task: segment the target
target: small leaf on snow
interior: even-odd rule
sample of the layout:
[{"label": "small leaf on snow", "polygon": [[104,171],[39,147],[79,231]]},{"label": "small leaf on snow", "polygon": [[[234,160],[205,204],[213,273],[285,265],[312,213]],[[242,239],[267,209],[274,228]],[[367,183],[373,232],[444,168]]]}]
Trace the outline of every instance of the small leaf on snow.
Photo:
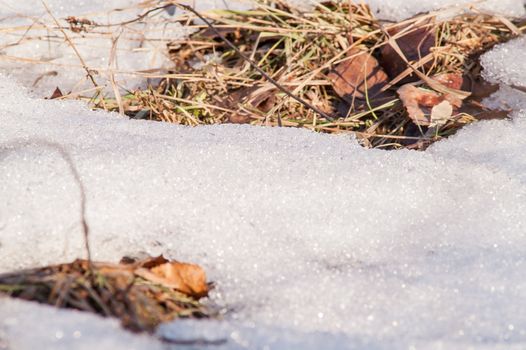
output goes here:
[{"label": "small leaf on snow", "polygon": [[59,88],[60,87],[56,87],[56,88],[53,93],[50,97],[50,99],[55,99],[59,98],[63,96],[63,94]]}]

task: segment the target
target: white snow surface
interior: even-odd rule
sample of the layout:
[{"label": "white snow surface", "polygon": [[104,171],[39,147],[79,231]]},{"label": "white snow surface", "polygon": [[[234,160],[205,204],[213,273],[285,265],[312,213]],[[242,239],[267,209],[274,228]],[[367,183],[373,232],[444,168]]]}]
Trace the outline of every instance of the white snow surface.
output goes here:
[{"label": "white snow surface", "polygon": [[[526,270],[523,265],[526,252],[526,143],[524,136],[526,120],[477,123],[425,153],[362,150],[353,139],[311,133],[303,130],[228,126],[190,128],[145,121],[130,121],[100,112],[91,112],[77,103],[39,100],[28,97],[20,87],[3,77],[0,86],[0,199],[0,271],[66,261],[83,254],[78,216],[79,192],[65,163],[54,149],[45,148],[38,140],[59,144],[70,153],[86,187],[91,246],[97,260],[118,260],[122,255],[144,252],[195,262],[204,266],[218,286],[210,301],[228,308],[223,327],[193,325],[196,332],[217,332],[215,336],[228,338],[225,348],[290,348],[291,344],[312,348],[331,343],[333,348],[446,348],[526,346]],[[79,343],[70,335],[81,330],[85,344],[98,342],[105,328],[65,311],[53,311],[41,306],[28,317],[28,304],[2,300],[0,310],[1,328],[7,342],[28,349],[35,344],[28,340],[18,343],[21,331],[51,313],[58,323],[42,324],[30,337],[39,342],[53,334],[69,334],[53,341],[67,349]],[[125,345],[131,336],[115,329],[111,341]],[[186,323],[174,323],[161,331],[176,334]],[[143,348],[144,338],[133,340],[138,348]]]},{"label": "white snow surface", "polygon": [[481,62],[486,69],[484,71],[485,78],[493,82],[498,82],[510,85],[516,85],[520,87],[526,88],[526,60],[521,58],[526,56],[526,37],[522,36],[504,44],[499,45],[483,56]]},{"label": "white snow surface", "polygon": [[513,115],[517,116],[521,111],[526,113],[526,61],[520,58],[526,56],[526,37],[522,36],[503,44],[498,45],[481,57],[481,63],[484,69],[482,72],[483,77],[489,81],[495,83],[500,83],[501,87],[497,92],[485,100],[484,104],[491,108],[509,110],[514,111]]},{"label": "white snow surface", "polygon": [[[365,150],[349,137],[316,134],[303,130],[228,125],[194,128],[144,121],[130,121],[113,114],[90,111],[80,103],[36,99],[11,78],[0,76],[0,272],[67,261],[84,255],[79,222],[79,191],[64,160],[54,146],[68,151],[86,187],[87,219],[91,229],[90,242],[96,260],[116,261],[128,254],[148,253],[201,264],[218,286],[208,301],[225,309],[224,321],[179,321],[161,326],[157,335],[180,340],[204,340],[219,344],[207,347],[211,349],[468,349],[522,349],[526,347],[526,115],[526,95],[506,85],[488,102],[514,109],[514,120],[481,122],[469,126],[450,139],[434,145],[426,152]],[[166,349],[155,337],[133,335],[121,329],[116,321],[0,297],[0,349]],[[499,83],[517,85],[526,72],[520,65],[501,65],[501,60],[521,56],[523,49],[518,40],[500,46],[484,57],[485,74]]]},{"label": "white snow surface", "polygon": [[479,1],[465,0],[394,0],[366,0],[365,2],[370,5],[373,12],[379,18],[396,21],[414,16],[420,13],[425,13],[436,10],[443,11],[446,9],[451,11],[449,15],[460,11],[473,10],[513,17],[521,17],[525,15],[526,11],[524,7],[525,2],[522,0],[483,0]]},{"label": "white snow surface", "polygon": [[[123,91],[146,85],[147,79],[153,80],[161,74],[165,74],[172,65],[166,52],[166,46],[169,42],[184,39],[191,31],[179,24],[180,9],[172,13],[161,10],[154,12],[142,21],[132,22],[149,9],[165,3],[155,0],[146,1],[132,0],[97,0],[85,1],[45,0],[50,12],[49,14],[40,0],[0,0],[0,71],[8,73],[40,96],[50,96],[57,86],[65,93],[79,93],[93,91],[94,86],[87,76],[85,68],[89,69],[98,86],[102,87],[105,93],[113,93],[113,88],[110,82],[110,74],[114,75],[117,87]],[[249,7],[249,0],[198,0],[200,1],[185,1],[200,11],[227,6],[232,9],[240,9]],[[68,29],[67,17],[90,20],[101,26],[76,33]],[[55,19],[66,28],[63,32],[56,27]],[[115,44],[115,55],[112,60],[112,50]],[[131,22],[121,26],[122,22]]]},{"label": "white snow surface", "polygon": [[42,305],[15,300],[10,300],[0,297],[0,313],[2,317],[0,323],[0,349],[6,349],[13,350],[20,349],[89,350],[95,348],[100,349],[123,350],[148,349],[152,350],[163,349],[160,343],[154,341],[148,336],[138,336],[127,332],[123,332],[117,320],[99,317],[91,314],[77,311],[71,311],[65,312],[61,310]]}]

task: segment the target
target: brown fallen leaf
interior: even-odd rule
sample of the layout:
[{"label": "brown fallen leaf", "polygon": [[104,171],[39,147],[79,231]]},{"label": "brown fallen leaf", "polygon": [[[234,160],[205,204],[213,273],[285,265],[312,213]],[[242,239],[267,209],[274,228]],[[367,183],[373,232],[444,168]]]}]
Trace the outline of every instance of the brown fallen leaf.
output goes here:
[{"label": "brown fallen leaf", "polygon": [[130,259],[130,263],[129,261],[128,264],[132,264],[135,268],[143,267],[144,268],[150,269],[152,268],[169,262],[170,261],[163,256],[164,255],[160,255],[156,257],[136,258],[123,257],[121,260],[121,263],[126,263],[125,259]]},{"label": "brown fallen leaf", "polygon": [[509,111],[501,110],[493,110],[486,107],[479,102],[488,97],[494,93],[499,89],[499,85],[490,83],[482,78],[478,69],[474,76],[472,72],[462,75],[455,73],[447,73],[435,76],[434,79],[446,86],[450,88],[471,92],[469,98],[464,102],[457,99],[446,96],[447,101],[452,102],[454,108],[463,113],[471,115],[478,120],[504,119],[509,118]]},{"label": "brown fallen leaf", "polygon": [[[431,18],[419,24],[416,29],[408,29],[408,26],[399,26],[386,30],[390,36],[395,36],[407,29],[407,32],[395,40],[402,52],[409,62],[418,60],[426,56],[431,52],[431,48],[436,45],[434,32],[434,28],[430,25],[434,19]],[[391,45],[387,44],[381,48],[379,61],[381,65],[385,70],[390,78],[393,79],[403,72],[408,68],[407,64]],[[400,82],[405,83],[412,81],[418,80],[418,76],[410,75]]]},{"label": "brown fallen leaf", "polygon": [[243,111],[239,111],[239,105],[249,105],[251,108],[260,110],[261,112],[266,113],[275,105],[277,89],[273,86],[268,84],[255,86],[240,89],[231,94],[225,102],[224,107],[237,111],[228,116],[230,122],[236,124],[243,124],[248,123],[253,120],[253,116],[249,112]]},{"label": "brown fallen leaf", "polygon": [[[463,83],[463,78],[461,74],[455,73],[445,73],[433,76],[433,79],[448,88],[457,90],[461,90]],[[448,101],[454,108],[456,111],[463,105],[463,100],[452,94],[447,94],[447,93],[443,95],[444,99]]]},{"label": "brown fallen leaf", "polygon": [[403,104],[407,111],[409,116],[416,125],[429,126],[431,122],[430,114],[432,106],[433,107],[444,101],[444,97],[435,92],[418,88],[410,84],[407,84],[400,87],[397,92]]},{"label": "brown fallen leaf", "polygon": [[155,257],[149,257],[145,259],[138,260],[129,257],[125,257],[121,260],[121,264],[130,265],[135,274],[152,282],[160,284],[177,290],[188,295],[199,298],[207,295],[210,288],[207,280],[205,271],[198,265],[167,260],[163,255]]},{"label": "brown fallen leaf", "polygon": [[[80,260],[67,264],[52,265],[39,268],[0,274],[0,297],[6,294],[12,297],[48,304],[63,308],[70,308],[99,314],[105,317],[115,317],[120,319],[123,326],[133,331],[153,332],[158,325],[178,317],[213,317],[215,312],[202,304],[191,295],[167,286],[166,279],[174,280],[174,276],[158,277],[151,269],[162,269],[165,276],[165,265],[173,264],[161,256],[154,258],[146,258],[141,260],[126,257],[118,264]],[[183,266],[175,267],[180,277],[186,284],[196,288],[205,276],[196,265],[176,263]],[[150,274],[155,282],[141,277],[137,270]]]},{"label": "brown fallen leaf", "polygon": [[471,91],[471,98],[475,100],[480,101],[485,98],[488,97],[494,93],[499,89],[499,85],[490,83],[486,81],[480,77],[463,76],[463,82],[462,89],[467,91]]},{"label": "brown fallen leaf", "polygon": [[342,62],[333,69],[327,76],[331,82],[336,93],[344,100],[352,106],[358,100],[364,101],[369,98],[369,102],[378,101],[390,95],[380,90],[387,84],[389,79],[387,75],[376,59],[370,53],[356,49],[352,49],[349,54],[350,58]]},{"label": "brown fallen leaf", "polygon": [[135,270],[136,275],[152,282],[162,285],[166,287],[175,289],[183,293],[193,297],[199,298],[207,295],[209,290],[206,278],[206,273],[199,265],[184,263],[176,261],[171,262],[167,262],[148,268],[142,267]]},{"label": "brown fallen leaf", "polygon": [[[425,126],[443,124],[445,119],[450,119],[454,112],[459,110],[463,104],[463,100],[452,94],[440,94],[434,91],[421,89],[409,84],[406,84],[399,88],[397,92],[408,113],[409,116],[416,124]],[[464,79],[462,75],[457,73],[442,73],[432,77],[432,79],[446,87],[451,89],[460,90],[464,84]]]},{"label": "brown fallen leaf", "polygon": [[509,112],[501,110],[493,110],[486,107],[479,102],[488,97],[499,89],[499,85],[490,83],[483,79],[481,76],[479,67],[475,67],[475,69],[463,75],[456,73],[447,73],[434,76],[433,78],[449,88],[471,92],[469,98],[464,102],[458,99],[446,95],[446,100],[452,103],[455,109],[462,113],[471,115],[478,120],[505,119],[509,117]]}]

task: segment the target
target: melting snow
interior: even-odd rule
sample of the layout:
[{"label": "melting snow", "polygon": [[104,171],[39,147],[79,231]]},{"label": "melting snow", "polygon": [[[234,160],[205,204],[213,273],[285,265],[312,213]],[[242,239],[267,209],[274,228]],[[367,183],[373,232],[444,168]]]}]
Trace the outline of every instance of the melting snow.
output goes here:
[{"label": "melting snow", "polygon": [[[64,92],[80,92],[88,90],[93,91],[94,85],[87,79],[83,64],[89,69],[98,85],[104,88],[106,92],[113,91],[109,81],[110,74],[115,74],[116,85],[122,90],[145,86],[146,79],[155,80],[156,76],[167,72],[170,62],[166,54],[166,45],[172,41],[183,39],[191,31],[182,26],[175,18],[181,12],[161,11],[146,22],[132,22],[152,6],[152,1],[147,3],[136,0],[102,0],[82,1],[46,0],[52,17],[39,0],[0,0],[0,27],[4,29],[0,38],[0,69],[17,78],[19,82],[35,91],[39,96],[50,96],[57,86]],[[64,38],[64,34],[57,29],[53,17],[61,20],[70,16],[79,19],[88,19],[102,26],[91,30],[74,34],[69,31],[68,37],[74,45],[78,55]],[[223,0],[189,1],[200,11],[227,5],[233,9],[247,8],[246,1],[231,0],[227,3]],[[112,50],[115,44],[115,57],[111,60]],[[123,26],[117,25],[124,22],[131,22]]]},{"label": "melting snow", "polygon": [[420,13],[425,13],[429,11],[438,10],[442,11],[446,9],[456,12],[463,11],[467,8],[479,11],[513,17],[520,17],[526,14],[523,0],[484,0],[480,1],[464,0],[413,0],[409,1],[399,0],[392,1],[386,0],[366,0],[365,2],[369,4],[377,17],[390,20],[397,21],[416,15]]},{"label": "melting snow", "polygon": [[[78,190],[64,161],[54,149],[43,144],[43,140],[59,145],[70,153],[87,189],[87,218],[92,230],[90,239],[96,260],[117,260],[125,254],[143,252],[201,263],[218,286],[210,300],[228,309],[224,321],[177,322],[160,327],[159,334],[180,339],[201,339],[221,343],[220,348],[273,348],[463,349],[471,347],[494,349],[526,348],[526,138],[525,94],[513,95],[514,121],[482,122],[469,126],[451,138],[432,147],[426,152],[365,150],[349,137],[315,134],[304,130],[225,125],[193,128],[143,121],[130,121],[109,113],[93,112],[77,102],[36,100],[10,78],[0,77],[0,272],[68,260],[84,255],[78,219]],[[119,328],[115,320],[0,298],[0,348],[116,348],[155,349],[164,347],[156,339],[129,334]],[[485,57],[486,74],[507,85],[526,75],[520,64],[501,66],[503,58],[520,56],[524,46],[517,40],[499,47]],[[505,98],[509,88],[504,85],[500,95]]]}]

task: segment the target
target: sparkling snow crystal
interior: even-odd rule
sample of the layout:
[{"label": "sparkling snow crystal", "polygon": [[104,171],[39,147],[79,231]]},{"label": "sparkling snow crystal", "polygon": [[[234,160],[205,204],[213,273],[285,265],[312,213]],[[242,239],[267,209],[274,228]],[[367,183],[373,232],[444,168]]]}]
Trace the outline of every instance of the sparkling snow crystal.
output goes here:
[{"label": "sparkling snow crystal", "polygon": [[504,44],[499,45],[489,52],[484,55],[482,59],[482,63],[485,69],[484,71],[485,77],[494,82],[499,82],[511,85],[516,85],[526,87],[526,60],[521,59],[526,56],[526,37],[523,36]]},{"label": "sparkling snow crystal", "polygon": [[[142,251],[200,263],[210,272],[210,278],[219,284],[211,300],[232,310],[226,316],[241,339],[261,347],[269,342],[309,339],[309,343],[340,338],[341,347],[363,344],[383,348],[503,345],[526,346],[526,271],[523,267],[526,245],[526,158],[525,121],[476,123],[426,153],[373,151],[360,148],[352,139],[312,133],[304,130],[227,126],[190,128],[146,121],[130,121],[100,112],[90,112],[76,103],[29,99],[17,86],[2,77],[0,93],[1,143],[0,166],[0,267],[2,271],[71,259],[83,254],[78,219],[78,191],[65,164],[55,150],[30,143],[40,139],[60,144],[71,154],[86,187],[92,249],[98,260],[117,260],[124,254]],[[21,331],[13,325],[7,328],[8,335]],[[227,345],[240,346],[229,334]],[[58,314],[72,320],[76,319],[64,310]],[[1,315],[11,302],[3,301]],[[256,335],[268,331],[273,337]]]},{"label": "sparkling snow crystal", "polygon": [[[84,255],[79,219],[79,190],[56,146],[68,151],[85,185],[91,248],[96,260],[118,261],[123,255],[144,252],[201,264],[217,284],[210,301],[225,309],[224,320],[179,321],[161,326],[157,335],[165,338],[216,344],[209,349],[467,349],[526,349],[526,116],[524,95],[506,86],[488,103],[503,104],[514,110],[514,120],[475,123],[425,152],[365,150],[351,137],[317,134],[305,130],[227,125],[192,128],[148,121],[127,120],[114,114],[90,111],[79,102],[36,99],[10,78],[0,75],[0,272],[67,261]],[[128,334],[114,320],[0,297],[0,349],[161,349],[165,346],[153,337]],[[524,39],[518,39],[495,49],[484,57],[485,74],[495,81],[511,85],[524,84],[526,69],[519,58],[524,55]],[[519,13],[524,10],[520,1],[497,1],[495,9]],[[0,1],[2,14],[6,4],[22,12],[33,10],[27,1]],[[369,0],[385,12],[400,2]],[[419,0],[412,12],[431,8],[435,3]],[[66,15],[69,2],[47,1],[58,12],[62,5]],[[92,2],[79,2],[78,9],[90,12]],[[16,76],[18,81],[29,79],[31,73]]]},{"label": "sparkling snow crystal", "polygon": [[449,9],[453,11],[464,11],[468,9],[474,9],[490,13],[516,17],[520,17],[526,14],[522,0],[484,0],[480,1],[464,0],[394,0],[366,0],[365,2],[370,5],[373,11],[377,17],[384,19],[399,21],[412,16],[430,11],[437,10]]}]

